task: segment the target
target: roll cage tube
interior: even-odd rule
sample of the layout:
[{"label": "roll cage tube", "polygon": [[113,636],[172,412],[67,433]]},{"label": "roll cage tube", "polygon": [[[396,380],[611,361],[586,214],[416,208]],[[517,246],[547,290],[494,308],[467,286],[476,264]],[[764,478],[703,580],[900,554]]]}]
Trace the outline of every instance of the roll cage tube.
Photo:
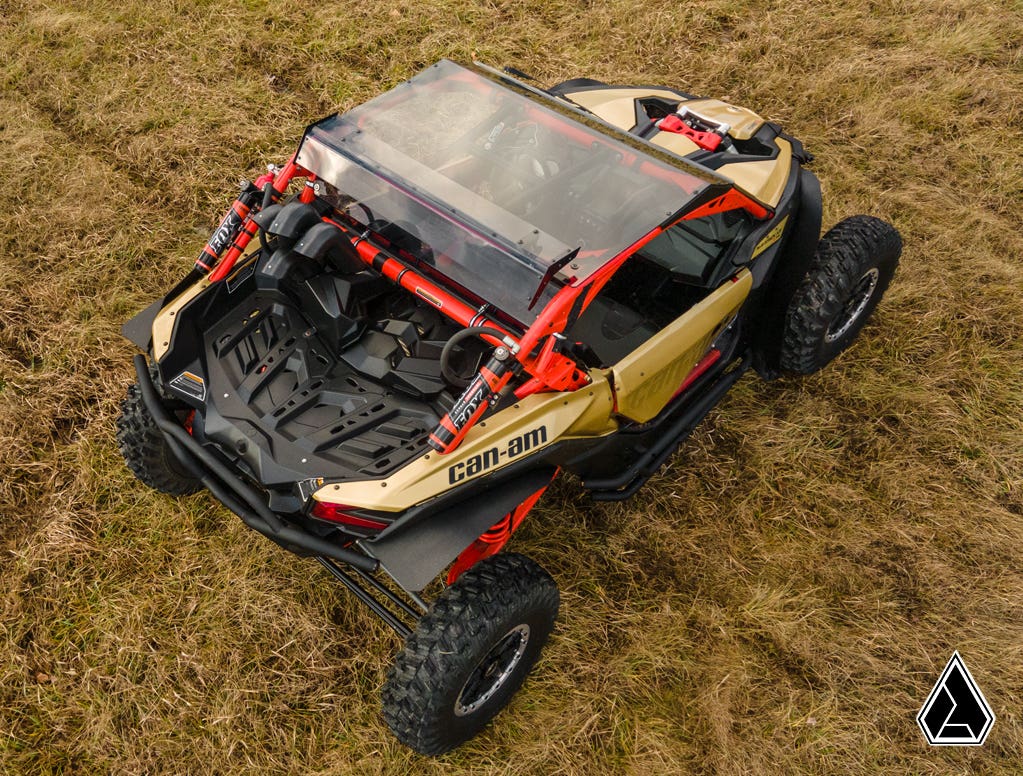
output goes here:
[{"label": "roll cage tube", "polygon": [[[209,273],[208,280],[212,283],[221,281],[230,273],[239,257],[243,254],[251,240],[258,233],[258,226],[252,217],[263,207],[277,201],[294,178],[299,177],[312,181],[315,177],[308,171],[298,166],[293,155],[282,169],[277,170],[271,167],[269,172],[259,177],[231,206],[220,225],[208,242],[196,263],[196,267],[201,271]],[[249,195],[253,190],[264,193],[262,205],[258,206]],[[312,188],[306,188],[299,197],[305,202],[311,196]]]},{"label": "roll cage tube", "polygon": [[427,278],[393,253],[372,242],[368,231],[355,235],[350,227],[330,218],[324,218],[326,222],[338,227],[348,236],[363,263],[375,270],[419,299],[428,303],[448,318],[465,327],[483,326],[502,332],[503,341],[487,333],[480,336],[495,346],[503,344],[510,347],[519,341],[510,333],[507,326],[486,315],[485,311],[474,308]]},{"label": "roll cage tube", "polygon": [[[434,283],[390,251],[375,244],[367,231],[353,236],[351,227],[332,219],[323,219],[347,233],[363,263],[379,272],[460,325],[467,327],[489,327],[503,333],[502,340],[490,334],[481,334],[483,339],[496,347],[504,346],[514,355],[517,363],[539,383],[538,390],[572,390],[588,383],[589,379],[575,361],[554,351],[554,342],[550,341],[535,354],[529,353],[548,335],[561,333],[568,318],[568,312],[585,287],[566,286],[557,293],[538,318],[521,337],[517,337],[504,325],[480,310],[472,307],[447,290]],[[645,238],[622,253],[633,251],[646,242]],[[647,236],[651,240],[659,231]],[[557,310],[562,310],[563,315],[556,315]]]},{"label": "roll cage tube", "polygon": [[[515,391],[515,396],[520,399],[542,390],[574,390],[589,381],[569,369],[566,360],[577,371],[577,365],[568,359],[554,360],[559,335],[573,324],[613,276],[630,257],[669,228],[679,222],[734,209],[744,209],[757,219],[772,218],[774,213],[739,191],[731,187],[722,193],[710,192],[706,200],[696,202],[683,211],[674,214],[603,265],[583,281],[564,286],[548,304],[533,325],[526,331],[520,342],[519,360],[533,377]],[[547,340],[536,357],[531,359],[530,354],[546,336]]]}]

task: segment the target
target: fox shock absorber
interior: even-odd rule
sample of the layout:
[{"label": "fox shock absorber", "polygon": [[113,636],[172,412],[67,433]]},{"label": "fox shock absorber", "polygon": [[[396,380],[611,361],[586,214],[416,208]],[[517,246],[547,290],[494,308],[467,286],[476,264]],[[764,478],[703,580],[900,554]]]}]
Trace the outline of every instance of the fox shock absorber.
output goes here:
[{"label": "fox shock absorber", "polygon": [[[239,196],[232,204],[220,224],[211,236],[196,260],[195,267],[204,274],[209,273],[218,262],[226,250],[237,241],[242,232],[249,212],[264,194],[253,183],[245,182]],[[246,230],[249,240],[255,233],[256,225],[249,220],[251,232]]]},{"label": "fox shock absorber", "polygon": [[449,412],[444,416],[427,441],[430,446],[442,454],[449,453],[455,449],[468,431],[487,410],[497,402],[500,392],[514,375],[518,362],[513,356],[513,351],[502,346],[495,349],[490,359],[466,388]]}]

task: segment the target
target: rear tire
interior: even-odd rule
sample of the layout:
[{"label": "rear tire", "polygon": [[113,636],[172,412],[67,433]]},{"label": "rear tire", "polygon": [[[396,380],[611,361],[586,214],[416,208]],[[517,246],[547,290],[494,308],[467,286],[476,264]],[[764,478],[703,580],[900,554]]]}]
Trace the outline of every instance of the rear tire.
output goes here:
[{"label": "rear tire", "polygon": [[544,569],[524,555],[505,553],[481,560],[441,593],[410,636],[403,651],[396,658],[382,692],[383,716],[400,742],[423,754],[434,755],[444,753],[476,735],[511,699],[529,673],[553,629],[560,601],[556,583]]},{"label": "rear tire", "polygon": [[819,244],[809,269],[791,299],[786,316],[779,362],[783,369],[799,374],[811,374],[822,368],[852,343],[881,299],[895,274],[902,246],[901,239],[896,229],[885,221],[870,216],[858,215],[841,221],[825,234]]},{"label": "rear tire", "polygon": [[177,496],[194,493],[202,488],[202,483],[189,474],[173,453],[144,402],[138,384],[129,385],[126,399],[122,402],[120,415],[117,421],[117,438],[120,450],[128,467],[141,482],[158,491]]}]

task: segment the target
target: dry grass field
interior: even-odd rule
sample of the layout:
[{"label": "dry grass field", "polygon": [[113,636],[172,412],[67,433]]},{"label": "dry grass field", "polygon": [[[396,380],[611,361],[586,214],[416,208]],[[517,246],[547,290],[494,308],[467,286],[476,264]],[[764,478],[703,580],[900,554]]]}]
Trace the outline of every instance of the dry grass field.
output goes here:
[{"label": "dry grass field", "polygon": [[[5,182],[0,199],[0,772],[16,774],[344,774],[1019,773],[1023,766],[1023,4],[985,0],[811,0],[800,2],[625,0],[365,0],[356,3],[0,0],[0,155]],[[399,642],[310,561],[296,560],[253,534],[206,496],[170,499],[137,484],[121,462],[112,431],[134,350],[118,333],[120,324],[182,276],[244,176],[288,157],[308,121],[366,99],[442,56],[516,65],[548,84],[581,74],[614,82],[665,83],[752,107],[805,140],[824,185],[826,225],[857,211],[891,219],[905,237],[901,273],[858,344],[818,376],[765,383],[748,376],[633,502],[593,505],[568,481],[550,491],[510,545],[544,563],[563,589],[561,624],[532,678],[489,732],[440,760],[423,759],[398,746],[380,719],[377,692]],[[998,716],[982,748],[928,748],[913,717],[954,648],[960,651]]]}]

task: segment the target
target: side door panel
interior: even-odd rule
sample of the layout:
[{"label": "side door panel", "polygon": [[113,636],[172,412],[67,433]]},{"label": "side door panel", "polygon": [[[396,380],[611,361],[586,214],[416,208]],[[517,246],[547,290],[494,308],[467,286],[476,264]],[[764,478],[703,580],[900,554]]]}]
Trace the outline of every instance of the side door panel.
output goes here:
[{"label": "side door panel", "polygon": [[743,270],[713,291],[709,295],[612,367],[619,414],[637,422],[645,422],[655,417],[667,403],[727,323],[743,304],[752,287],[752,276],[748,269]]}]

